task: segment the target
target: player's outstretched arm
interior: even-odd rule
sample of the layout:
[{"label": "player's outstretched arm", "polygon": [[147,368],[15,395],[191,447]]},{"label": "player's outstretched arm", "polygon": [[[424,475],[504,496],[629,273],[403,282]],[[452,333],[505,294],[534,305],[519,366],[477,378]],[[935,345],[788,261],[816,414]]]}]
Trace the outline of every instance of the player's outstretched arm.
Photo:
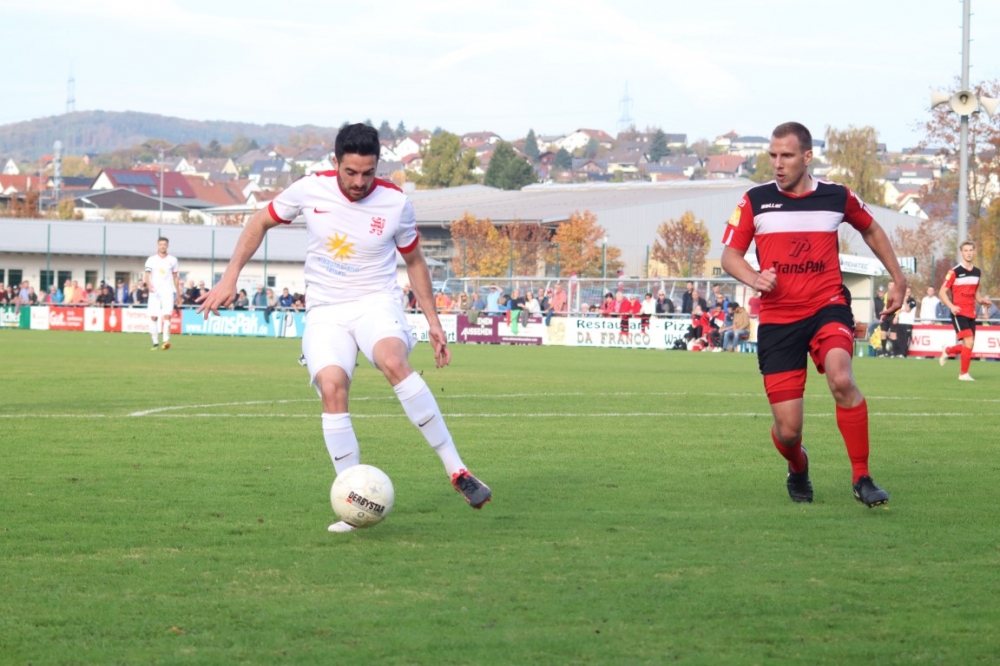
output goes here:
[{"label": "player's outstretched arm", "polygon": [[237,281],[241,270],[252,257],[260,246],[267,231],[277,225],[266,208],[257,211],[247,223],[237,242],[233,255],[220,281],[210,289],[208,293],[197,299],[200,304],[196,312],[203,315],[206,320],[210,313],[218,314],[218,310],[229,306],[235,300]]},{"label": "player's outstretched arm", "polygon": [[893,284],[887,294],[882,314],[883,318],[898,311],[902,305],[907,283],[906,278],[900,267],[899,262],[886,234],[882,227],[874,220],[869,227],[860,233],[862,238],[890,274]]},{"label": "player's outstretched arm", "polygon": [[442,368],[450,363],[450,351],[447,346],[447,338],[440,323],[433,294],[432,283],[425,259],[419,245],[410,252],[403,255],[411,288],[422,311],[427,319],[429,328],[428,336],[433,348],[437,367]]}]

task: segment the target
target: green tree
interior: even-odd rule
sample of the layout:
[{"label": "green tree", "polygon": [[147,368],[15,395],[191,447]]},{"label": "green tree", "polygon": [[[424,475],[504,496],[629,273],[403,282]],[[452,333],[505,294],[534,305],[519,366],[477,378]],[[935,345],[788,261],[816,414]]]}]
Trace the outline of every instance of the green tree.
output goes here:
[{"label": "green tree", "polygon": [[651,163],[655,164],[659,162],[661,158],[670,154],[670,150],[667,144],[667,139],[666,135],[661,129],[657,129],[653,137],[649,153],[649,159]]},{"label": "green tree", "polygon": [[852,191],[864,201],[877,205],[883,205],[885,196],[885,187],[879,181],[882,175],[882,166],[877,157],[877,131],[871,126],[859,128],[850,126],[845,130],[838,130],[828,126],[826,133],[826,154],[831,166],[830,179],[848,186]]},{"label": "green tree", "polygon": [[667,276],[690,277],[703,274],[704,270],[706,254],[710,244],[710,237],[704,221],[696,220],[692,211],[687,211],[677,220],[672,219],[659,225],[651,258],[663,264],[667,272]]},{"label": "green tree", "polygon": [[533,129],[530,129],[525,140],[525,144],[524,151],[532,163],[537,163],[540,155],[540,152],[536,136]]},{"label": "green tree", "polygon": [[408,132],[404,122],[400,120],[395,130],[394,134],[394,138],[401,139],[406,136]]},{"label": "green tree", "polygon": [[476,166],[476,155],[474,150],[462,151],[460,138],[456,135],[443,131],[431,139],[428,145],[420,150],[423,164],[422,172],[417,179],[417,184],[429,188],[453,187],[478,182],[473,170]]},{"label": "green tree", "polygon": [[484,178],[484,184],[493,187],[506,190],[518,190],[527,185],[538,181],[533,167],[524,159],[517,154],[511,144],[504,141],[499,141],[495,148]]},{"label": "green tree", "polygon": [[774,169],[770,159],[770,154],[766,152],[760,152],[755,159],[755,167],[753,172],[750,177],[753,182],[760,183],[768,182],[774,179],[775,175]]},{"label": "green tree", "polygon": [[560,147],[557,152],[554,159],[553,166],[558,169],[568,170],[572,168],[572,157],[569,152],[565,150],[565,148]]},{"label": "green tree", "polygon": [[600,145],[594,137],[591,137],[586,145],[583,149],[581,156],[588,159],[592,159],[596,158],[600,149]]},{"label": "green tree", "polygon": [[387,120],[383,120],[378,130],[378,135],[380,140],[384,141],[391,140],[394,135],[393,131],[390,125]]}]

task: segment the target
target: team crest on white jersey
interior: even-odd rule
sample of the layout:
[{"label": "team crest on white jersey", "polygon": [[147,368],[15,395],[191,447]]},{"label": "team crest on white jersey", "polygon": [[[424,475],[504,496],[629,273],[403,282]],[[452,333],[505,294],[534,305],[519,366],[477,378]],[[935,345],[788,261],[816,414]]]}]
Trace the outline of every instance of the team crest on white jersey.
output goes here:
[{"label": "team crest on white jersey", "polygon": [[336,259],[346,260],[351,258],[354,254],[354,243],[347,242],[348,238],[346,234],[342,235],[334,233],[333,237],[327,237],[327,251]]},{"label": "team crest on white jersey", "polygon": [[372,217],[370,232],[372,234],[382,235],[385,227],[386,221],[383,217]]}]

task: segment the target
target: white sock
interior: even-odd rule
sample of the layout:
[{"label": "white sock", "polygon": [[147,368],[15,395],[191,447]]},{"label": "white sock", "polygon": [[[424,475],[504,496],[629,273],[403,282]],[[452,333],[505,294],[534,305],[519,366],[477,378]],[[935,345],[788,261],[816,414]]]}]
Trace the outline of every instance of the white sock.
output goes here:
[{"label": "white sock", "polygon": [[338,474],[351,467],[360,463],[360,448],[354,431],[349,413],[334,414],[322,413],[322,426],[325,443],[336,472]]},{"label": "white sock", "polygon": [[159,319],[149,319],[149,326],[153,345],[159,345]]},{"label": "white sock", "polygon": [[432,393],[420,375],[415,372],[393,387],[405,412],[413,424],[418,428],[432,448],[437,452],[449,476],[454,474],[465,468],[434,397]]},{"label": "white sock", "polygon": [[170,340],[170,331],[171,317],[172,316],[168,315],[161,318],[162,324],[162,328],[163,342],[166,343]]}]

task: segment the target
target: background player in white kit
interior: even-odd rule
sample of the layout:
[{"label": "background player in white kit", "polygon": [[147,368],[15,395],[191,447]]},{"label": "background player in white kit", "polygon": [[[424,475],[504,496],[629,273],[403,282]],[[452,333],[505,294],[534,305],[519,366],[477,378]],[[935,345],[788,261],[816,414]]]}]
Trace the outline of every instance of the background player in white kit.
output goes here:
[{"label": "background player in white kit", "polygon": [[159,333],[162,327],[163,342],[162,350],[170,349],[170,325],[172,312],[178,301],[180,290],[178,271],[178,260],[167,252],[169,243],[168,238],[160,237],[157,242],[157,254],[150,256],[145,263],[145,280],[149,290],[147,310],[150,318],[150,331],[153,343],[152,350],[160,349]]},{"label": "background player in white kit", "polygon": [[[476,510],[491,499],[491,490],[468,471],[458,453],[432,392],[407,361],[414,342],[401,302],[401,291],[396,279],[396,249],[405,260],[409,282],[429,325],[429,337],[439,369],[450,363],[450,352],[435,306],[430,275],[419,245],[414,210],[408,198],[393,183],[375,178],[381,146],[375,129],[359,123],[342,128],[335,141],[336,171],[320,172],[296,181],[248,221],[222,279],[203,299],[198,311],[207,317],[233,301],[240,271],[258,249],[267,230],[303,215],[308,230],[305,269],[307,315],[302,348],[312,382],[322,398],[322,426],[325,443],[337,474],[360,462],[360,451],[348,409],[349,390],[359,350],[391,383],[407,415],[440,457],[453,485]],[[330,532],[345,532],[355,529],[342,521],[329,526]]]}]

